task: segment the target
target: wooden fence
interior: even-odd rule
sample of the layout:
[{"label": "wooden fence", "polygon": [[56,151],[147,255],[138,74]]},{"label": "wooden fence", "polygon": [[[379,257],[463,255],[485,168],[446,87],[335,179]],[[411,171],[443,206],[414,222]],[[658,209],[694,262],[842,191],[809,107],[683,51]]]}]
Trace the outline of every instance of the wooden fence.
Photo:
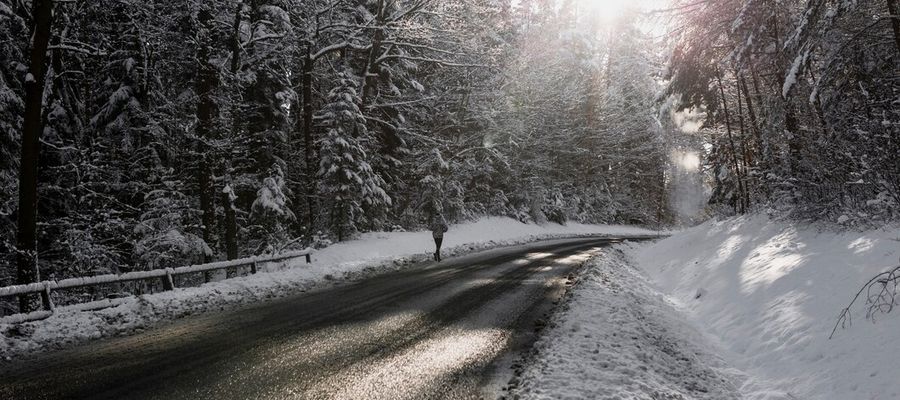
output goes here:
[{"label": "wooden fence", "polygon": [[307,263],[311,263],[311,250],[306,250],[283,253],[278,255],[255,257],[172,268],[130,272],[122,274],[110,274],[87,277],[71,278],[55,281],[45,281],[22,285],[0,287],[0,298],[23,295],[40,294],[43,311],[28,314],[32,316],[22,320],[32,320],[45,318],[51,315],[55,308],[51,295],[52,291],[137,281],[160,279],[164,291],[175,289],[174,276],[222,270],[230,268],[244,268],[249,267],[251,275],[257,273],[260,263],[277,262],[300,257],[305,257]]}]

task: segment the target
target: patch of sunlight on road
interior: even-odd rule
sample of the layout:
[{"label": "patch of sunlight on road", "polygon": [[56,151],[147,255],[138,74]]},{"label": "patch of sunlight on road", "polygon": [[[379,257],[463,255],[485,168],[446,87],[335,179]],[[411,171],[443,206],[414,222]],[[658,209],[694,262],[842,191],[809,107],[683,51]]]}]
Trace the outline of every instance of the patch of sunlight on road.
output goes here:
[{"label": "patch of sunlight on road", "polygon": [[434,388],[430,383],[466,369],[481,365],[499,355],[503,350],[503,343],[511,333],[508,329],[492,328],[484,329],[457,329],[445,336],[428,340],[420,343],[408,351],[366,366],[367,372],[355,379],[349,380],[336,392],[328,394],[331,399],[362,399],[366,398],[405,399],[426,398]]},{"label": "patch of sunlight on road", "polygon": [[555,255],[553,253],[541,252],[534,252],[532,253],[528,253],[525,257],[526,259],[531,260],[535,260],[542,259],[550,257]]},{"label": "patch of sunlight on road", "polygon": [[[471,387],[459,388],[451,382],[459,382],[462,376],[483,370],[493,360],[504,352],[509,339],[513,334],[514,324],[520,315],[543,296],[548,285],[561,284],[561,279],[551,279],[559,266],[580,264],[590,258],[596,251],[586,251],[579,254],[547,261],[547,265],[541,265],[530,275],[521,279],[521,284],[514,289],[478,307],[466,318],[432,332],[423,340],[396,352],[378,353],[377,357],[368,358],[330,376],[304,391],[298,398],[361,399],[367,398],[404,399],[416,399],[434,397],[436,388],[449,388],[453,393],[440,393],[445,398],[471,398]],[[532,253],[524,257],[532,262],[554,256],[552,253]],[[473,280],[467,284],[483,284],[495,282],[491,277],[487,276]]]},{"label": "patch of sunlight on road", "polygon": [[567,264],[580,263],[586,261],[594,255],[596,249],[592,249],[589,251],[585,251],[585,252],[573,255],[563,258],[557,262]]}]

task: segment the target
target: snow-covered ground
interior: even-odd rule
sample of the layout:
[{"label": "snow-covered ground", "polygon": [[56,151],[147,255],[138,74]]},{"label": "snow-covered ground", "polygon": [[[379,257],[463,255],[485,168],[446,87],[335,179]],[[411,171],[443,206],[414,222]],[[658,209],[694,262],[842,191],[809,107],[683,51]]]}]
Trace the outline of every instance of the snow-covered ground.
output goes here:
[{"label": "snow-covered ground", "polygon": [[742,380],[740,373],[729,368],[715,353],[715,349],[660,292],[651,285],[641,271],[629,265],[620,249],[602,251],[587,264],[575,288],[570,291],[562,309],[551,320],[550,326],[536,343],[532,355],[527,359],[507,397],[515,399],[699,399],[723,400],[740,398],[736,383]]},{"label": "snow-covered ground", "polygon": [[528,399],[696,399],[809,400],[891,399],[900,397],[900,358],[895,354],[900,337],[900,311],[879,315],[876,324],[866,319],[864,299],[851,310],[853,324],[828,338],[840,312],[868,279],[900,263],[900,228],[836,232],[824,226],[806,226],[777,221],[758,215],[709,222],[651,244],[618,246],[625,254],[607,251],[588,263],[581,279],[523,367],[510,397]]},{"label": "snow-covered ground", "polygon": [[[10,323],[0,318],[0,359],[8,359],[20,354],[92,339],[129,333],[145,329],[160,321],[169,320],[204,311],[215,310],[287,295],[310,289],[329,281],[358,278],[371,274],[406,267],[430,259],[434,245],[429,232],[385,232],[365,234],[356,240],[335,244],[314,253],[312,264],[305,264],[303,259],[263,266],[265,273],[209,283],[202,286],[116,300],[117,306],[95,311],[79,311],[77,307],[60,307],[53,316],[40,321],[21,323]],[[523,224],[511,218],[483,218],[476,222],[452,226],[445,236],[443,254],[447,257],[507,245],[519,244],[544,239],[600,234],[611,235],[651,235],[655,232],[639,228],[623,226],[568,224],[564,226],[555,224],[537,225]]]},{"label": "snow-covered ground", "polygon": [[727,362],[751,376],[741,383],[741,391],[746,399],[888,399],[900,397],[900,356],[896,353],[900,342],[900,311],[880,316],[875,324],[866,320],[862,302],[852,310],[853,325],[847,329],[839,329],[833,339],[828,339],[840,311],[863,284],[876,274],[898,264],[900,253],[900,229],[886,228],[861,232],[851,231],[836,233],[822,227],[813,227],[773,221],[762,215],[718,221],[711,221],[651,245],[635,248],[631,253],[635,261],[698,327],[717,341]]}]

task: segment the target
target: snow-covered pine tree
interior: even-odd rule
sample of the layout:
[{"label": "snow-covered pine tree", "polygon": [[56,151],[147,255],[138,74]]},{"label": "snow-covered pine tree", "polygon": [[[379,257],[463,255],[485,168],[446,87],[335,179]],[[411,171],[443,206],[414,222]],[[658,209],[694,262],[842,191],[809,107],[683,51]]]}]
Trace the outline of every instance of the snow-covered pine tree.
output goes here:
[{"label": "snow-covered pine tree", "polygon": [[[291,80],[298,78],[289,71],[300,41],[293,33],[293,21],[285,8],[289,6],[297,8],[316,7],[312,4],[280,1],[254,0],[250,1],[231,1],[219,11],[225,16],[219,18],[218,25],[227,27],[227,32],[223,32],[222,52],[219,56],[229,72],[223,77],[222,95],[217,100],[222,103],[223,119],[221,134],[222,161],[228,165],[223,185],[215,187],[217,192],[225,185],[229,185],[233,193],[230,207],[223,203],[219,210],[236,212],[232,215],[225,213],[221,231],[225,234],[225,250],[240,231],[248,254],[254,254],[260,249],[279,245],[281,235],[287,236],[288,232],[281,232],[282,222],[260,221],[252,209],[259,198],[259,191],[269,177],[287,183],[283,191],[287,196],[302,194],[289,184],[302,180],[296,174],[300,171],[291,160],[299,149],[292,148],[289,116],[299,114],[289,108],[295,98]],[[296,206],[300,199],[287,202]],[[287,228],[295,227],[292,221]]]},{"label": "snow-covered pine tree", "polygon": [[276,167],[271,171],[270,176],[263,179],[262,184],[257,192],[257,196],[251,207],[251,229],[259,232],[253,236],[258,239],[255,249],[254,254],[271,253],[278,249],[279,246],[290,239],[289,226],[296,218],[290,207],[289,193],[286,192],[284,174],[282,170]]},{"label": "snow-covered pine tree", "polygon": [[134,251],[137,269],[153,269],[182,266],[201,262],[204,258],[212,255],[212,251],[201,237],[192,233],[188,226],[188,221],[198,218],[197,211],[191,207],[191,199],[177,190],[179,182],[166,179],[160,183],[159,187],[147,193],[142,207],[145,211],[134,228],[134,232],[138,238]]},{"label": "snow-covered pine tree", "polygon": [[241,133],[247,137],[244,150],[250,164],[246,166],[248,173],[256,174],[257,178],[264,179],[274,167],[290,174],[285,159],[290,150],[288,115],[288,109],[295,96],[288,77],[291,44],[282,39],[289,36],[293,29],[292,21],[288,13],[282,8],[283,2],[267,0],[255,0],[248,3],[248,18],[246,22],[246,35],[240,45],[246,51],[239,75],[242,91],[242,103],[239,112]]},{"label": "snow-covered pine tree", "polygon": [[448,218],[455,219],[457,215],[449,216],[445,214],[448,208],[449,192],[446,181],[449,170],[449,165],[443,158],[438,149],[434,149],[428,154],[430,158],[420,163],[421,167],[419,172],[423,175],[418,182],[420,189],[419,205],[418,208],[422,211],[419,215],[427,219],[436,214],[442,214]]},{"label": "snow-covered pine tree", "polygon": [[14,251],[15,247],[15,215],[17,195],[17,182],[19,163],[20,132],[24,108],[22,72],[25,68],[24,62],[25,46],[28,30],[24,19],[20,14],[11,9],[0,17],[0,42],[5,43],[0,49],[0,59],[6,60],[0,64],[0,192],[8,195],[0,196],[0,254],[5,255],[0,258],[0,285],[10,285],[15,283]]},{"label": "snow-covered pine tree", "polygon": [[357,80],[344,71],[337,75],[336,86],[329,93],[326,104],[317,116],[319,123],[326,131],[319,141],[320,153],[320,191],[327,206],[330,227],[339,240],[344,240],[364,226],[375,216],[391,204],[391,199],[383,188],[384,180],[374,172],[370,164],[368,146],[372,139],[365,123],[365,118],[360,111]]}]

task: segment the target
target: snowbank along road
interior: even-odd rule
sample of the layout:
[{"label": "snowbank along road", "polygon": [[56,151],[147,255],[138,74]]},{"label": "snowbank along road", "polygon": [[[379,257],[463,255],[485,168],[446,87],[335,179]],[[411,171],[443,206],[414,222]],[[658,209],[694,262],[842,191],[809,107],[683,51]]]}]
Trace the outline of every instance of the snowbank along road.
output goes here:
[{"label": "snowbank along road", "polygon": [[24,399],[92,398],[99,399],[255,399],[332,398],[336,399],[493,398],[508,378],[506,361],[532,339],[534,322],[563,294],[570,275],[595,252],[616,239],[593,239],[551,241],[479,253],[434,265],[420,267],[242,309],[189,318],[133,336],[110,339],[62,351],[34,356],[0,365],[0,399]]}]

